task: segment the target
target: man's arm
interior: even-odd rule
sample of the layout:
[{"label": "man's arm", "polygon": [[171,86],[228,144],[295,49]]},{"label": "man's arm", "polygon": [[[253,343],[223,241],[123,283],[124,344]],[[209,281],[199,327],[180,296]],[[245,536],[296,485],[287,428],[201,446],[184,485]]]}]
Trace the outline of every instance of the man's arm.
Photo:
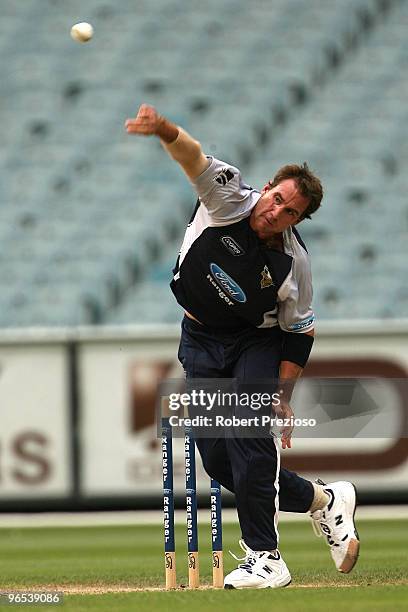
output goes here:
[{"label": "man's arm", "polygon": [[[280,380],[281,382],[285,381],[285,384],[282,384],[282,389],[284,392],[284,397],[285,401],[289,402],[291,398],[296,381],[301,375],[303,371],[303,367],[293,362],[283,360],[280,365]],[[304,335],[314,337],[314,330],[309,330],[311,331],[305,333]],[[294,382],[291,386],[290,381]]]},{"label": "man's arm", "polygon": [[171,157],[178,162],[186,174],[191,180],[195,179],[206,170],[210,163],[202,150],[200,143],[189,135],[186,131],[174,124],[158,113],[154,107],[142,103],[135,119],[127,119],[125,123],[126,130],[130,134],[135,134],[147,136],[155,135],[160,138],[163,146]]},{"label": "man's arm", "polygon": [[[297,379],[301,377],[304,368],[294,362],[283,360],[280,365],[279,382],[278,390],[280,395],[280,403],[279,416],[283,418],[289,418],[294,415],[290,405],[292,395]],[[282,449],[291,448],[291,438],[293,431],[293,427],[283,427],[281,431],[282,437],[281,436]],[[304,333],[306,335],[314,337],[314,330]]]}]

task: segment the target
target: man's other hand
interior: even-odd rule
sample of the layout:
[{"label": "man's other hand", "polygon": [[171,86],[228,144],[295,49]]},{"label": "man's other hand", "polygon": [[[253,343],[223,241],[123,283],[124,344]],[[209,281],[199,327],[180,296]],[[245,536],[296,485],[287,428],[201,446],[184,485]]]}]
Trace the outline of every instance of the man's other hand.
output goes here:
[{"label": "man's other hand", "polygon": [[[279,406],[274,407],[274,411],[277,418],[284,420],[285,419],[289,419],[290,421],[294,418],[294,414],[292,409],[290,405],[286,402],[281,399]],[[289,424],[284,426],[280,429],[281,437],[281,441],[282,449],[291,448],[291,439],[294,427],[294,426]]]}]

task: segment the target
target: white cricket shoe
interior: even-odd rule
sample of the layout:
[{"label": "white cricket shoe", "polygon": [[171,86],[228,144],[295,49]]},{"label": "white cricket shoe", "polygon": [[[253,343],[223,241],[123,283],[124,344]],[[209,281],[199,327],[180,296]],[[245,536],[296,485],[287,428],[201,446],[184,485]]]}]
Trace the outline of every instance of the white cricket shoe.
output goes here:
[{"label": "white cricket shoe", "polygon": [[352,570],[358,559],[360,543],[359,538],[354,521],[354,517],[356,506],[356,492],[353,484],[345,481],[340,481],[325,485],[322,481],[318,480],[317,483],[323,485],[325,492],[329,495],[330,499],[327,505],[321,510],[317,510],[310,515],[313,520],[313,525],[316,535],[320,536],[323,534],[326,538],[331,550],[331,555],[338,571],[344,573],[348,573]]},{"label": "white cricket shoe", "polygon": [[253,551],[245,544],[244,540],[239,540],[239,545],[245,553],[245,558],[239,559],[233,555],[238,560],[245,561],[224,578],[224,589],[235,589],[252,588],[256,589],[267,588],[275,588],[284,587],[290,584],[291,578],[289,571],[278,550],[270,551]]}]

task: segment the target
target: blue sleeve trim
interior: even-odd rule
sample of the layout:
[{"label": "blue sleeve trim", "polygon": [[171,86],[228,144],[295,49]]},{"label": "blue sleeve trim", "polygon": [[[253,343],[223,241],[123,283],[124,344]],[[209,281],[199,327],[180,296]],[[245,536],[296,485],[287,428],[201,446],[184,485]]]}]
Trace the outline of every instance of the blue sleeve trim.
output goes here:
[{"label": "blue sleeve trim", "polygon": [[303,329],[309,326],[313,323],[315,319],[314,314],[303,321],[289,325],[288,328],[292,331],[298,331]]}]

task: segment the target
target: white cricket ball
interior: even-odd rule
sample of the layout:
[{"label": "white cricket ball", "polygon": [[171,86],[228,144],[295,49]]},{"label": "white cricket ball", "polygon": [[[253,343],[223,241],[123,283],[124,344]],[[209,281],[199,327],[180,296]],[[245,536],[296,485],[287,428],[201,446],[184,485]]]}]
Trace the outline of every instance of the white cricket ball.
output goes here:
[{"label": "white cricket ball", "polygon": [[89,23],[85,22],[81,22],[72,26],[71,31],[71,36],[75,41],[83,43],[87,42],[92,39],[94,31],[93,26]]}]

